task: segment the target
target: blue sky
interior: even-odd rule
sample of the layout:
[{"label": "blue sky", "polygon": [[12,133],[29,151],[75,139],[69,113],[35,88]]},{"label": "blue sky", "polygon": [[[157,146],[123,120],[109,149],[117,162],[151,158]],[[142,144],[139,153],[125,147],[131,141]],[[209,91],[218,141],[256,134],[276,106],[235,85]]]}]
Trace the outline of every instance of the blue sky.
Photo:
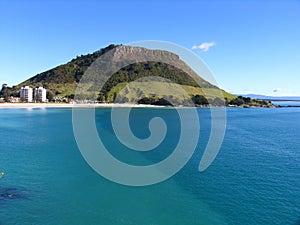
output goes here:
[{"label": "blue sky", "polygon": [[139,0],[123,1],[119,0],[103,1],[40,0],[0,0],[0,83],[17,84],[32,76],[66,62],[79,55],[93,52],[112,43],[121,44],[144,40],[160,40],[172,42],[189,49],[199,56],[209,66],[221,88],[233,93],[244,94],[251,93],[273,95],[300,95],[300,1],[296,0],[218,1],[213,0],[201,1],[164,1],[160,0],[144,1]]}]

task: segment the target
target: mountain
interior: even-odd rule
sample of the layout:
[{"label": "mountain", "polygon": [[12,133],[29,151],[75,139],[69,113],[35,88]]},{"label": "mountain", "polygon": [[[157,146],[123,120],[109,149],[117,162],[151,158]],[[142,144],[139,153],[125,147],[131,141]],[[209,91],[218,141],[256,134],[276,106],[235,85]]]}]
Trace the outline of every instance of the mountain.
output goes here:
[{"label": "mountain", "polygon": [[[89,67],[90,74],[92,63],[96,64],[98,58],[103,56],[99,63],[100,65],[108,67],[115,63],[118,64],[125,56],[126,62],[133,62],[136,56],[143,62],[129,64],[118,71],[108,79],[103,75],[96,72],[90,76],[92,79],[105,81],[101,90],[98,90],[101,101],[111,102],[115,100],[117,93],[132,81],[150,76],[158,76],[170,80],[175,83],[180,85],[189,95],[199,100],[201,105],[203,99],[200,101],[198,96],[206,96],[206,98],[218,103],[221,99],[216,97],[220,89],[203,79],[199,76],[175,54],[167,51],[157,50],[152,50],[144,48],[120,45],[111,45],[93,53],[79,56],[66,63],[44,72],[36,75],[13,87],[13,91],[14,95],[18,95],[19,89],[23,86],[27,85],[33,87],[43,86],[48,89],[48,96],[50,99],[54,96],[60,96],[60,98],[74,98],[75,91],[79,82]],[[150,90],[140,94],[146,98],[154,98],[153,101],[158,101],[167,94],[171,95],[170,91],[156,83],[153,85],[143,87],[143,90],[148,88]],[[127,92],[122,101],[131,101],[134,97],[134,92],[142,90],[131,88]],[[236,96],[221,90],[227,101],[233,100]],[[177,98],[178,104],[182,104],[183,99]],[[164,96],[152,96],[159,92]],[[164,59],[168,63],[163,63],[158,59]],[[142,60],[145,55],[147,56],[144,61]],[[106,60],[106,56],[111,58]]]}]

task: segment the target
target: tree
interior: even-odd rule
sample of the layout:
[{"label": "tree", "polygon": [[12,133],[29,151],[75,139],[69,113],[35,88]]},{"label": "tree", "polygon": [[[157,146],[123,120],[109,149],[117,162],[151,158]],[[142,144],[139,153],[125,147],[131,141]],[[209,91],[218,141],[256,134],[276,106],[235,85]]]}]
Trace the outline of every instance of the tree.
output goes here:
[{"label": "tree", "polygon": [[23,102],[21,103],[25,102],[25,99],[23,95],[21,96],[20,97],[20,102]]},{"label": "tree", "polygon": [[192,102],[193,100],[194,104],[199,105],[208,105],[209,103],[208,101],[204,96],[200,95],[194,95],[196,96],[192,97]]},{"label": "tree", "polygon": [[159,98],[159,100],[153,103],[153,105],[157,105],[168,106],[172,106],[172,104],[170,102],[163,98]]},{"label": "tree", "polygon": [[145,97],[143,98],[139,100],[138,99],[138,104],[153,104],[155,101],[156,100],[152,97]]},{"label": "tree", "polygon": [[5,101],[6,102],[10,101],[9,100],[10,93],[9,90],[6,89],[4,92],[3,97]]},{"label": "tree", "polygon": [[54,101],[54,94],[51,90],[47,89],[46,96],[46,97],[50,102]]},{"label": "tree", "polygon": [[37,92],[34,97],[35,97],[35,102],[40,102],[40,95],[38,91]]},{"label": "tree", "polygon": [[105,97],[102,92],[100,92],[97,99],[99,102],[104,102],[105,101]]},{"label": "tree", "polygon": [[67,96],[68,98],[73,99],[75,98],[75,95],[73,94],[71,94]]},{"label": "tree", "polygon": [[6,102],[10,101],[9,100],[10,95],[11,91],[11,90],[10,86],[9,88],[7,84],[4,84],[3,83],[2,88],[0,92],[0,96],[3,97]]},{"label": "tree", "polygon": [[243,99],[243,97],[239,96],[239,97],[234,99],[229,102],[230,105],[235,105],[240,106],[246,103],[245,102]]},{"label": "tree", "polygon": [[249,97],[243,97],[244,102],[247,104],[249,104],[251,102],[251,98]]}]

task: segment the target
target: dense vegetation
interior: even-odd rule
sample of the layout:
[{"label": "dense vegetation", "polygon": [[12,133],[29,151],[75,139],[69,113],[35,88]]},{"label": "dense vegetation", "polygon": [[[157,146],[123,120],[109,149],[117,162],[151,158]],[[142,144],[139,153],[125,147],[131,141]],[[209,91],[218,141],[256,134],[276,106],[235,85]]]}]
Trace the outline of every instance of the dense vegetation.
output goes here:
[{"label": "dense vegetation", "polygon": [[[150,76],[158,76],[163,78],[168,79],[177,84],[186,85],[194,87],[199,87],[199,85],[194,79],[184,72],[170,65],[164,63],[158,62],[153,62],[149,62],[137,63],[128,65],[120,70],[111,77],[109,79],[105,84],[101,91],[102,95],[106,95],[112,88],[120,83],[126,82],[130,82],[138,79]],[[215,88],[214,86],[207,82],[201,88]]]},{"label": "dense vegetation", "polygon": [[35,85],[39,83],[43,84],[71,84],[78,83],[86,70],[98,57],[116,47],[118,45],[110,45],[107,47],[99,50],[91,54],[84,55],[78,56],[67,63],[54,68],[45,72],[39,74],[25,81],[17,86],[31,85]]},{"label": "dense vegetation", "polygon": [[271,107],[274,105],[271,102],[263,100],[258,100],[252,99],[249,97],[238,96],[238,97],[232,100],[227,103],[228,106],[234,106],[251,107]]},{"label": "dense vegetation", "polygon": [[4,100],[4,101],[8,102],[10,96],[12,91],[12,88],[7,86],[7,84],[3,84],[0,92],[0,98],[1,96]]}]

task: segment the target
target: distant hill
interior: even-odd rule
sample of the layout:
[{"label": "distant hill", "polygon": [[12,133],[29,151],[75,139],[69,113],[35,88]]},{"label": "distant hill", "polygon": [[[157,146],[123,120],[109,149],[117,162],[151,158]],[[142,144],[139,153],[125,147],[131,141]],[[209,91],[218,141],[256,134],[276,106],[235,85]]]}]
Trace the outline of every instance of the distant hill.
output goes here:
[{"label": "distant hill", "polygon": [[300,101],[300,96],[270,96],[254,94],[245,94],[240,96],[249,97],[253,99],[268,100],[279,101],[277,100],[290,101]]},{"label": "distant hill", "polygon": [[[159,50],[152,50],[143,48],[119,45],[110,45],[91,54],[78,56],[67,63],[58,66],[42,73],[36,75],[13,87],[13,91],[14,95],[17,95],[21,87],[27,85],[32,87],[43,86],[47,88],[52,97],[57,96],[69,98],[74,98],[75,91],[78,83],[87,69],[98,58],[105,53],[110,52],[116,60],[123,56],[127,53],[133,51],[142,56],[146,54],[152,56],[153,61],[131,64],[121,69],[110,78],[99,92],[102,101],[111,102],[115,100],[116,93],[127,84],[140,78],[151,76],[159,76],[178,84],[192,97],[203,96],[205,91],[207,99],[216,100],[216,104],[221,99],[216,99],[216,94],[219,89],[200,77],[185,64],[179,57],[179,56],[170,52]],[[158,58],[162,55],[166,55],[173,64],[179,65],[185,70],[183,71],[172,65],[155,61]],[[224,97],[229,101],[237,97],[222,90]],[[161,86],[156,86],[151,86],[151,92],[161,91]],[[129,91],[123,100],[130,100],[133,89]],[[97,78],[102,79],[101,75],[97,74]],[[182,99],[177,99],[179,105]],[[161,97],[163,96],[156,96],[156,98]]]}]

